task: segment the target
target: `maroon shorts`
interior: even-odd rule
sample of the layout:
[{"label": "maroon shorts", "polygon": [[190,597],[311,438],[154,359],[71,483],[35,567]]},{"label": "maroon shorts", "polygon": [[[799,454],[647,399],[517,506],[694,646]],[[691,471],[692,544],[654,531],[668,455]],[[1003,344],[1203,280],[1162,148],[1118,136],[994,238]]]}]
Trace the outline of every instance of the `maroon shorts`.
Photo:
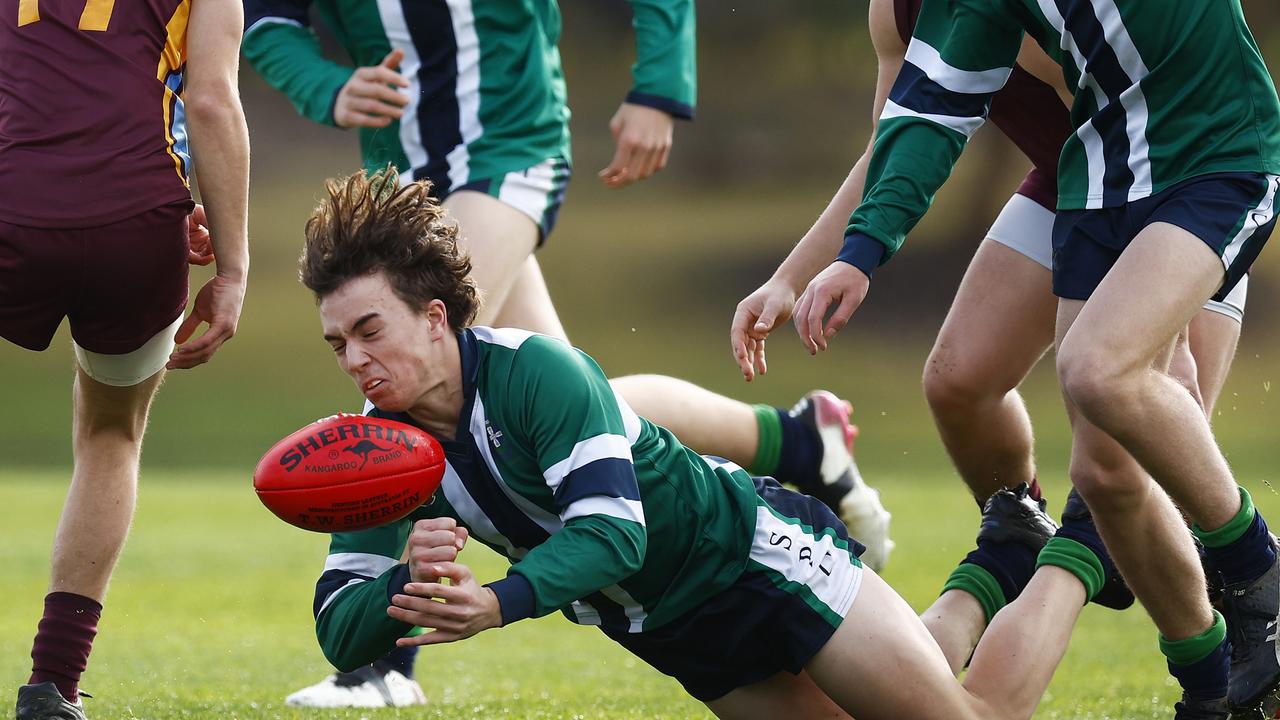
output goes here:
[{"label": "maroon shorts", "polygon": [[28,350],[46,350],[63,317],[68,317],[75,342],[86,350],[102,354],[124,354],[136,350],[171,323],[184,311],[187,299],[188,256],[187,219],[192,207],[190,202],[170,204],[108,225],[82,229],[35,228],[0,222],[0,336]]}]

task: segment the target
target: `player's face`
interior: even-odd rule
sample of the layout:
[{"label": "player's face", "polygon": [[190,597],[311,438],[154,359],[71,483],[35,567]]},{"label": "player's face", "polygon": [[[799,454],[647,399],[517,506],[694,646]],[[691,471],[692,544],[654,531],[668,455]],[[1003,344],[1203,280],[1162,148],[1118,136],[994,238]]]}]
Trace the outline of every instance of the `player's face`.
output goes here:
[{"label": "player's face", "polygon": [[383,273],[351,279],[322,300],[319,308],[325,340],[330,344],[342,369],[350,376],[365,397],[380,409],[393,412],[404,412],[415,406],[434,387],[438,386],[451,373],[460,373],[460,368],[449,366],[442,351],[444,336],[450,334],[441,303],[434,301],[422,312],[417,312],[395,294]]}]

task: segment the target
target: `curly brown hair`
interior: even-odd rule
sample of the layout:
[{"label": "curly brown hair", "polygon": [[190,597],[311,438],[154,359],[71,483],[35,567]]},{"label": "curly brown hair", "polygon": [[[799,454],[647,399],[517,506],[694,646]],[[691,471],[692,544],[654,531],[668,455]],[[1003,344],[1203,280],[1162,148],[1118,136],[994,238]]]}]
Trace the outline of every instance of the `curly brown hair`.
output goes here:
[{"label": "curly brown hair", "polygon": [[326,180],[327,197],[321,201],[306,224],[304,248],[299,262],[301,282],[314,293],[318,302],[352,278],[383,271],[396,295],[418,311],[435,298],[445,305],[450,326],[457,330],[471,323],[480,305],[477,290],[469,275],[472,267],[469,257],[458,247],[458,229],[435,198],[429,196],[430,182],[420,181],[401,187],[396,169],[391,165],[370,175],[363,171],[346,178]]}]

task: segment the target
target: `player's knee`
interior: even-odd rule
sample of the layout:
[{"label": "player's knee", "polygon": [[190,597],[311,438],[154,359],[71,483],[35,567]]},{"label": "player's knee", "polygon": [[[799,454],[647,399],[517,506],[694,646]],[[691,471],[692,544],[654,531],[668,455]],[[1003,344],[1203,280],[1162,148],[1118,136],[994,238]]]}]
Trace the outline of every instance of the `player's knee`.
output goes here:
[{"label": "player's knee", "polygon": [[925,396],[935,414],[968,413],[974,406],[990,400],[997,400],[1013,388],[1007,387],[978,363],[969,362],[955,353],[934,348],[926,362],[922,380]]},{"label": "player's knee", "polygon": [[1103,424],[1109,413],[1123,397],[1126,389],[1125,375],[1117,365],[1102,354],[1088,349],[1075,351],[1068,346],[1059,351],[1057,359],[1057,373],[1063,392],[1085,417],[1096,424]]},{"label": "player's knee", "polygon": [[1084,456],[1078,453],[1072,459],[1069,471],[1071,483],[1095,514],[1108,514],[1112,512],[1122,512],[1139,504],[1149,489],[1149,482],[1145,474],[1127,454],[1117,450],[1115,454],[1101,453]]}]

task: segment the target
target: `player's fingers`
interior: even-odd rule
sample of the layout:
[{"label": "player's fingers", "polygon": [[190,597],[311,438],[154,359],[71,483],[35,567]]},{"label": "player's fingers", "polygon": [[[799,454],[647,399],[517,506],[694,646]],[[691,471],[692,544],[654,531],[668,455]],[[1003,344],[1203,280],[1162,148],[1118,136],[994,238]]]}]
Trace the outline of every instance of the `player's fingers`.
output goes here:
[{"label": "player's fingers", "polygon": [[466,543],[469,538],[469,531],[464,527],[458,527],[454,529],[456,540],[456,546],[460,551],[464,548]]},{"label": "player's fingers", "polygon": [[611,187],[621,187],[629,182],[626,175],[631,160],[632,148],[624,142],[619,142],[614,155],[609,165],[600,172],[599,176]]},{"label": "player's fingers", "polygon": [[765,358],[765,340],[757,340],[754,356],[754,366],[759,375],[763,375],[767,374],[767,364]]},{"label": "player's fingers", "polygon": [[432,572],[436,577],[443,578],[448,578],[456,585],[472,578],[469,568],[465,565],[454,562],[444,562],[433,566]]},{"label": "player's fingers", "polygon": [[834,336],[847,325],[849,320],[860,304],[854,293],[848,291],[841,299],[839,305],[829,318],[823,335],[822,348],[826,349],[827,341]]},{"label": "player's fingers", "polygon": [[394,71],[399,67],[405,57],[405,53],[403,49],[396,48],[391,50],[378,64],[383,67]]},{"label": "player's fingers", "polygon": [[189,264],[199,266],[206,266],[210,264],[215,260],[215,256],[210,252],[192,250],[188,250],[188,260]]},{"label": "player's fingers", "polygon": [[793,313],[793,324],[800,339],[807,350],[812,354],[816,353],[816,346],[813,345],[811,337],[808,335],[806,323],[810,307],[812,303],[812,294],[807,288],[797,303]]},{"label": "player's fingers", "polygon": [[440,529],[415,529],[410,540],[411,544],[416,548],[445,547],[456,550],[456,538],[452,529],[442,528]]},{"label": "player's fingers", "polygon": [[396,645],[400,647],[421,646],[453,642],[462,638],[462,634],[440,630],[434,630],[434,631],[423,633],[416,636],[398,639]]},{"label": "player's fingers", "polygon": [[825,288],[819,288],[813,294],[813,299],[806,317],[806,332],[814,348],[812,352],[816,354],[816,350],[825,350],[826,346],[822,330],[822,322],[833,299]]},{"label": "player's fingers", "polygon": [[458,527],[455,519],[451,517],[434,518],[422,519],[415,522],[413,528],[415,532],[419,531],[446,530],[452,531]]},{"label": "player's fingers", "polygon": [[363,68],[369,72],[362,75],[360,79],[366,79],[382,85],[395,85],[401,87],[408,87],[409,84],[407,78],[401,74],[385,67],[381,66],[375,66],[377,67]]},{"label": "player's fingers", "polygon": [[454,545],[439,545],[432,547],[417,547],[411,550],[409,560],[415,570],[422,574],[430,574],[430,566],[442,562],[451,562],[457,558],[458,550]]},{"label": "player's fingers", "polygon": [[199,325],[204,320],[198,313],[193,311],[183,322],[179,327],[175,334],[175,342],[180,345],[188,341]]},{"label": "player's fingers", "polygon": [[340,124],[344,127],[357,127],[380,128],[388,126],[392,121],[391,117],[380,115],[370,115],[352,110],[346,110]]},{"label": "player's fingers", "polygon": [[368,88],[368,93],[363,97],[371,98],[396,107],[401,107],[406,106],[409,102],[409,97],[403,93],[395,89],[384,84],[377,84]]},{"label": "player's fingers", "polygon": [[671,143],[667,143],[663,148],[659,155],[655,170],[655,172],[665,169],[668,164],[671,147]]},{"label": "player's fingers", "polygon": [[366,115],[389,117],[395,119],[402,117],[404,113],[403,109],[380,100],[367,98],[357,98],[350,103],[350,109],[355,112]]},{"label": "player's fingers", "polygon": [[197,203],[189,217],[189,222],[193,222],[197,225],[202,226],[207,226],[208,222],[206,212],[203,204]]}]

